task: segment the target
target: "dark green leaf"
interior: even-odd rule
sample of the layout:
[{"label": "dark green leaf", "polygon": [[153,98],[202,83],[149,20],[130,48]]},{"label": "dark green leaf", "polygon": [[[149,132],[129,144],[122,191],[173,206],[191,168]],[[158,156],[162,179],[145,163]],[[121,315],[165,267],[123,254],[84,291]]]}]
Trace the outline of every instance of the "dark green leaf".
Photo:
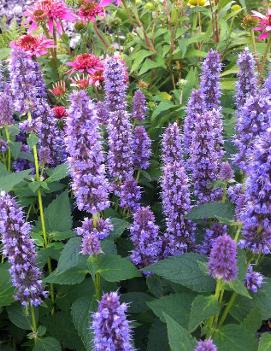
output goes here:
[{"label": "dark green leaf", "polygon": [[193,207],[192,209],[187,216],[188,219],[195,220],[199,219],[218,218],[218,217],[223,218],[230,219],[230,220],[234,218],[234,208],[232,204],[230,203],[212,202]]},{"label": "dark green leaf", "polygon": [[8,306],[9,305],[13,303],[14,301],[13,294],[14,296],[14,289],[11,284],[10,279],[10,275],[8,271],[8,266],[5,264],[1,264],[0,269],[0,307]]},{"label": "dark green leaf", "polygon": [[39,338],[37,339],[34,347],[33,346],[33,351],[62,351],[61,346],[58,340],[52,337],[47,337],[43,338]]},{"label": "dark green leaf", "polygon": [[259,343],[258,351],[270,351],[271,349],[271,334],[269,333],[263,333],[261,337]]},{"label": "dark green leaf", "polygon": [[28,314],[27,313],[26,309],[22,307],[19,303],[16,303],[12,305],[7,307],[7,311],[8,315],[10,321],[19,328],[22,329],[27,330],[31,330],[31,316]]},{"label": "dark green leaf", "polygon": [[35,145],[37,145],[39,140],[38,136],[32,133],[31,133],[27,139],[27,143],[31,150]]},{"label": "dark green leaf", "polygon": [[48,184],[49,183],[53,182],[58,181],[66,177],[67,177],[68,173],[68,165],[65,163],[58,166],[51,171],[50,174],[49,178],[47,180]]},{"label": "dark green leaf", "polygon": [[129,313],[141,313],[145,312],[150,309],[149,308],[147,304],[147,302],[149,302],[153,300],[153,298],[149,295],[145,293],[141,292],[128,292],[130,293],[122,294],[121,297],[122,301],[128,303],[129,309]]},{"label": "dark green leaf", "polygon": [[70,203],[67,190],[61,194],[54,200],[50,204],[45,211],[45,216],[47,223],[47,232],[54,231],[63,232],[72,230],[72,220]]},{"label": "dark green leaf", "polygon": [[130,224],[126,221],[122,219],[116,218],[112,218],[111,221],[113,225],[113,230],[110,234],[111,237],[115,239],[116,239],[122,235],[126,228],[128,228]]},{"label": "dark green leaf", "polygon": [[64,272],[60,272],[56,270],[49,275],[49,276],[44,279],[44,282],[49,283],[64,285],[73,285],[81,283],[85,278],[87,272],[79,267],[75,267],[68,270]]},{"label": "dark green leaf", "polygon": [[156,319],[152,325],[150,329],[148,338],[147,351],[158,351],[156,350],[170,351],[168,343],[167,330],[165,324]]},{"label": "dark green leaf", "polygon": [[32,170],[29,169],[21,172],[13,173],[6,175],[0,177],[0,190],[2,190],[8,192],[12,191],[14,187],[20,183],[30,174]]},{"label": "dark green leaf", "polygon": [[81,238],[77,237],[76,237],[69,239],[69,240],[65,245],[63,250],[61,253],[58,264],[57,269],[59,273],[66,271],[79,265],[81,266],[85,263],[86,265],[86,257],[81,255],[80,253],[81,247]]}]

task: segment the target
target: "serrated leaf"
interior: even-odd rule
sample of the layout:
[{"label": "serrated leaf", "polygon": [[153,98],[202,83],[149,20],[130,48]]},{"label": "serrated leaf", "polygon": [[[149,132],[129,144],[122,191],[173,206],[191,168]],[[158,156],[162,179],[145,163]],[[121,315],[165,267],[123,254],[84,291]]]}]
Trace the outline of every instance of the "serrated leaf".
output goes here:
[{"label": "serrated leaf", "polygon": [[13,173],[6,175],[0,177],[0,190],[8,192],[12,191],[14,187],[23,181],[32,171],[31,169],[20,172],[14,173]]},{"label": "serrated leaf", "polygon": [[166,325],[158,320],[156,319],[152,325],[150,329],[148,338],[147,351],[158,351],[156,350],[170,351],[169,344],[168,346],[168,341]]},{"label": "serrated leaf", "polygon": [[269,319],[271,314],[271,298],[270,300],[271,292],[271,278],[266,278],[264,279],[264,283],[263,285],[253,297],[253,299],[256,305],[260,308],[262,315],[262,319],[265,320]]},{"label": "serrated leaf", "polygon": [[37,339],[32,351],[62,351],[61,346],[58,340],[52,337],[47,337],[43,338],[39,338]]},{"label": "serrated leaf", "polygon": [[47,224],[47,232],[53,232],[55,231],[60,232],[70,231],[72,228],[72,223],[71,208],[67,190],[65,191],[49,204],[45,211],[45,216]]},{"label": "serrated leaf", "polygon": [[5,264],[1,264],[0,269],[0,307],[8,306],[12,304],[14,301],[13,294],[14,296],[14,289],[11,283],[10,279],[10,275],[8,271],[8,266]]},{"label": "serrated leaf", "polygon": [[111,222],[113,226],[113,229],[111,233],[110,234],[110,238],[111,236],[114,240],[115,239],[119,238],[128,227],[129,227],[130,223],[122,219],[116,218],[111,218]]},{"label": "serrated leaf", "polygon": [[81,238],[77,237],[71,239],[65,244],[64,248],[61,253],[58,263],[57,269],[59,273],[67,271],[67,270],[82,264],[86,263],[87,258],[84,256],[80,254],[81,248]]},{"label": "serrated leaf", "polygon": [[155,120],[156,117],[160,115],[160,113],[164,112],[174,107],[173,103],[168,101],[162,101],[158,106],[153,112],[151,118],[153,120]]},{"label": "serrated leaf", "polygon": [[76,267],[65,271],[66,272],[60,272],[56,270],[49,275],[49,276],[44,279],[44,282],[48,283],[64,285],[71,285],[80,284],[85,278],[87,272],[81,268]]},{"label": "serrated leaf", "polygon": [[207,269],[205,270],[207,262],[207,258],[198,254],[194,253],[187,253],[177,257],[170,257],[166,259],[145,268],[144,271],[154,273],[162,277],[175,283],[180,284],[195,291],[200,292],[210,292],[214,291],[215,283],[213,279],[208,275]]},{"label": "serrated leaf", "polygon": [[153,300],[153,299],[150,295],[143,292],[129,292],[121,295],[121,299],[122,301],[127,303],[128,305],[128,312],[131,313],[141,313],[145,312],[150,309],[149,308],[147,304],[147,302],[149,302]]},{"label": "serrated leaf", "polygon": [[65,163],[58,166],[51,171],[50,174],[49,178],[47,180],[48,184],[49,183],[61,180],[66,177],[68,176],[68,165]]},{"label": "serrated leaf", "polygon": [[191,310],[190,314],[188,330],[192,332],[204,321],[208,319],[210,318],[208,317],[214,316],[219,313],[219,304],[217,300],[214,295],[208,296],[198,295],[194,300],[191,306]]},{"label": "serrated leaf", "polygon": [[[28,313],[27,315],[26,309],[22,307],[19,303],[16,303],[12,305],[7,307],[7,311],[8,315],[10,321],[19,328],[22,329],[27,330],[31,330],[31,317]],[[37,310],[34,311],[37,313]]]},{"label": "serrated leaf", "polygon": [[60,241],[64,240],[69,239],[75,236],[74,232],[73,231],[69,231],[61,232],[53,231],[55,232],[50,232],[49,235],[51,241]]},{"label": "serrated leaf", "polygon": [[193,351],[195,346],[195,342],[194,338],[190,335],[186,329],[185,329],[180,325],[172,318],[166,314],[164,314],[164,317],[166,321],[168,334],[169,343],[171,350],[172,351]]},{"label": "serrated leaf", "polygon": [[271,349],[271,334],[266,332],[267,333],[262,334],[259,342],[258,351],[270,351]]},{"label": "serrated leaf", "polygon": [[214,218],[224,218],[232,220],[234,217],[234,208],[232,204],[231,203],[211,202],[212,203],[208,203],[200,205],[196,207],[193,207],[191,211],[188,213],[187,218],[193,220],[203,219]]},{"label": "serrated leaf", "polygon": [[244,285],[243,281],[241,281],[238,279],[235,280],[226,284],[226,288],[227,287],[234,291],[238,294],[246,297],[250,299],[252,298],[249,293],[247,289]]}]

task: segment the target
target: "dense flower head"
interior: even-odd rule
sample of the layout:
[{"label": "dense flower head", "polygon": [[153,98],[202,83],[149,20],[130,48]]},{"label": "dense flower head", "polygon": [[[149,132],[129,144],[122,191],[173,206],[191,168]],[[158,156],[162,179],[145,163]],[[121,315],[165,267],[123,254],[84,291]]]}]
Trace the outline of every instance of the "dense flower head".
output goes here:
[{"label": "dense flower head", "polygon": [[182,140],[181,136],[180,129],[177,123],[176,122],[171,124],[166,128],[166,129],[163,134],[162,141],[162,160],[164,165],[171,164],[175,161],[182,161],[182,154],[183,156],[182,147]]},{"label": "dense flower head", "polygon": [[112,112],[120,110],[125,110],[127,106],[126,96],[127,86],[128,88],[127,81],[127,69],[124,62],[120,58],[116,57],[111,57],[106,60],[105,64],[104,75],[105,102],[106,103],[108,111]]},{"label": "dense flower head", "polygon": [[234,280],[237,276],[237,244],[229,235],[225,234],[215,239],[210,253],[208,265],[209,273],[213,278],[218,279],[222,279],[227,282]]},{"label": "dense flower head", "polygon": [[7,258],[10,265],[10,273],[12,283],[16,290],[15,298],[24,306],[30,305],[37,306],[41,304],[43,299],[47,296],[47,292],[43,289],[41,277],[41,273],[37,265],[36,260],[37,256],[34,243],[30,236],[31,228],[30,224],[25,221],[24,215],[22,210],[11,196],[4,192],[0,192],[0,230],[3,246],[3,255]]},{"label": "dense flower head", "polygon": [[220,171],[219,178],[224,181],[228,181],[232,179],[234,176],[234,172],[229,162],[225,161],[227,162],[222,162],[220,169]]},{"label": "dense flower head", "polygon": [[29,25],[29,30],[32,31],[37,29],[41,25],[46,25],[50,33],[54,33],[54,28],[56,28],[57,32],[61,34],[63,31],[62,21],[74,21],[76,18],[75,14],[67,6],[63,0],[38,0],[35,4],[27,9],[25,13],[26,21]]},{"label": "dense flower head", "polygon": [[133,216],[133,223],[130,228],[130,235],[133,245],[133,249],[130,256],[131,260],[134,264],[140,268],[145,267],[155,262],[157,262],[160,256],[162,247],[162,242],[159,236],[159,227],[155,223],[155,219],[153,213],[149,207],[139,207]]},{"label": "dense flower head", "polygon": [[103,71],[103,64],[99,57],[95,56],[97,55],[87,53],[83,53],[75,57],[73,61],[67,63],[68,66],[72,67],[70,71],[69,70],[70,73],[79,72],[84,73],[93,74],[97,71]]},{"label": "dense flower head", "polygon": [[197,345],[194,351],[217,351],[217,348],[211,339],[206,339],[208,340],[202,340],[198,341]]},{"label": "dense flower head", "polygon": [[126,208],[132,211],[134,211],[139,207],[139,203],[141,199],[142,194],[141,193],[141,188],[133,177],[126,179],[123,183],[120,188],[119,194],[120,200],[120,207],[122,208]]},{"label": "dense flower head", "polygon": [[239,183],[236,184],[229,187],[227,192],[230,200],[235,206],[235,218],[236,220],[240,220],[242,212],[244,211],[245,207],[246,199],[243,185]]},{"label": "dense flower head", "polygon": [[96,104],[97,116],[100,124],[105,125],[107,125],[108,121],[109,115],[106,105],[104,101],[98,101]]},{"label": "dense flower head", "polygon": [[30,161],[26,159],[20,159],[22,158],[15,160],[12,164],[12,169],[16,172],[20,172],[27,169],[34,168],[34,166]]},{"label": "dense flower head", "polygon": [[140,169],[145,170],[149,167],[151,154],[151,140],[146,130],[143,126],[136,126],[134,129],[134,140],[133,145],[134,157],[133,164],[135,169]]},{"label": "dense flower head", "polygon": [[183,142],[185,150],[185,151],[188,155],[190,149],[192,136],[195,127],[195,123],[197,116],[202,114],[206,111],[206,107],[205,103],[204,96],[201,90],[193,90],[189,99],[187,106],[186,112],[186,116],[184,121],[183,134]]},{"label": "dense flower head", "polygon": [[66,122],[66,134],[65,141],[68,154],[68,160],[72,181],[72,188],[74,192],[79,210],[84,210],[92,214],[95,214],[109,207],[108,192],[109,186],[105,176],[104,154],[102,148],[100,132],[95,106],[84,91],[78,91],[71,94],[71,104]]},{"label": "dense flower head", "polygon": [[10,92],[10,88],[7,84],[3,92],[0,92],[0,127],[11,125],[14,123],[13,115],[14,109],[13,100],[12,96]]},{"label": "dense flower head", "polygon": [[240,111],[246,102],[247,98],[251,95],[255,95],[257,91],[257,77],[255,67],[255,60],[252,53],[250,52],[248,48],[245,48],[241,54],[239,55],[237,63],[240,69],[238,73],[238,79],[236,87],[236,94],[235,98],[237,110]]},{"label": "dense flower head", "polygon": [[130,120],[130,116],[128,112],[121,110],[120,111],[110,112],[107,126],[108,134],[108,145],[109,149],[108,154],[108,170],[110,178],[122,184],[126,179],[130,179],[133,175],[133,143],[132,126]]},{"label": "dense flower head", "polygon": [[92,324],[91,328],[94,334],[94,351],[133,351],[135,350],[132,344],[132,338],[130,325],[126,315],[128,307],[125,303],[120,304],[120,298],[117,292],[110,292],[103,295],[99,303],[97,312],[92,315]]},{"label": "dense flower head", "polygon": [[134,119],[141,121],[145,119],[148,109],[146,104],[146,100],[145,96],[140,89],[134,93],[133,100],[133,106],[132,115]]},{"label": "dense flower head", "polygon": [[95,0],[80,0],[80,5],[77,14],[80,20],[84,23],[90,22],[88,21],[94,22],[96,21],[96,17],[103,17],[105,14],[103,6],[102,6]]},{"label": "dense flower head", "polygon": [[100,241],[108,237],[113,228],[113,226],[110,219],[106,219],[100,218],[94,220],[94,219],[85,218],[82,223],[81,227],[75,228],[78,235],[82,236],[82,241],[81,250],[82,254],[87,255],[96,255],[101,253],[101,246]]},{"label": "dense flower head", "polygon": [[211,227],[205,230],[203,242],[200,244],[198,252],[204,255],[209,255],[211,251],[214,241],[217,237],[221,236],[228,233],[228,229],[227,226],[220,223],[215,223],[211,225]]},{"label": "dense flower head", "polygon": [[23,14],[26,8],[34,3],[34,0],[3,0],[1,1],[0,12],[0,16],[2,19],[5,15],[8,24],[9,23],[13,20],[16,20],[17,23],[20,23],[23,16]]},{"label": "dense flower head", "polygon": [[267,90],[266,91],[270,94],[271,94],[271,74],[270,72],[264,83],[263,88]]},{"label": "dense flower head", "polygon": [[25,52],[37,57],[44,55],[48,53],[48,49],[54,47],[54,41],[43,36],[37,37],[39,36],[35,36],[28,34],[22,36],[16,40],[11,42],[10,46],[13,48],[18,48]]},{"label": "dense flower head", "polygon": [[166,233],[164,234],[166,245],[165,244],[164,256],[173,255],[179,255],[187,251],[187,249],[193,247],[195,228],[191,221],[185,218],[190,209],[190,198],[188,177],[187,176],[182,162],[178,161],[174,161],[173,163],[164,165],[162,172],[161,189],[162,187],[162,201],[163,211],[166,218]]},{"label": "dense flower head", "polygon": [[4,139],[0,138],[0,153],[5,153],[8,149],[8,144]]},{"label": "dense flower head", "polygon": [[40,68],[39,64],[30,57],[32,56],[25,52],[20,49],[12,49],[11,56],[10,66],[11,86],[10,86],[13,97],[14,107],[15,111],[21,114],[23,114],[34,110],[32,109],[38,110],[40,105],[39,100],[41,98],[46,98],[46,90],[45,85]]},{"label": "dense flower head", "polygon": [[202,66],[202,70],[200,82],[200,88],[204,96],[206,107],[209,110],[214,109],[218,109],[220,106],[221,91],[220,80],[220,76],[222,68],[221,60],[220,55],[216,50],[211,49],[207,55],[206,59],[204,61]]},{"label": "dense flower head", "polygon": [[253,270],[253,266],[251,265],[249,265],[245,278],[245,285],[247,288],[249,290],[254,293],[257,293],[258,289],[259,289],[262,287],[264,280],[264,278],[262,274]]},{"label": "dense flower head", "polygon": [[68,116],[68,114],[66,108],[63,106],[55,106],[52,108],[55,118],[60,119],[62,119]]},{"label": "dense flower head", "polygon": [[66,92],[66,85],[65,81],[60,80],[62,81],[57,81],[57,82],[53,84],[52,89],[48,89],[50,90],[48,91],[56,97],[61,97],[65,96]]},{"label": "dense flower head", "polygon": [[246,181],[245,202],[245,207],[241,217],[243,224],[242,235],[244,236],[240,242],[241,247],[246,248],[255,253],[269,254],[271,251],[271,174],[271,127],[266,132],[255,144],[255,148],[249,169],[248,176]]},{"label": "dense flower head", "polygon": [[255,143],[255,139],[263,134],[270,125],[271,109],[271,100],[267,93],[265,88],[258,93],[253,96],[250,96],[243,107],[238,116],[236,127],[236,133],[235,144],[237,148],[238,152],[236,157],[236,161],[239,166],[242,170],[246,171],[249,164],[251,160],[253,150]]},{"label": "dense flower head", "polygon": [[219,132],[219,129],[217,125],[216,111],[215,110],[209,111],[200,116],[199,115],[195,124],[195,129],[192,134],[192,140],[190,150],[189,168],[190,168],[192,179],[192,183],[194,187],[194,193],[197,199],[198,203],[203,203],[216,200],[221,197],[221,189],[212,189],[212,183],[218,179],[221,161],[223,153],[221,146],[222,136]]},{"label": "dense flower head", "polygon": [[268,7],[266,15],[264,15],[256,11],[252,11],[253,17],[259,20],[256,27],[253,29],[256,31],[262,32],[261,33],[258,38],[261,40],[263,40],[269,37],[271,30],[271,25],[270,27],[271,19],[271,9],[269,8]]}]

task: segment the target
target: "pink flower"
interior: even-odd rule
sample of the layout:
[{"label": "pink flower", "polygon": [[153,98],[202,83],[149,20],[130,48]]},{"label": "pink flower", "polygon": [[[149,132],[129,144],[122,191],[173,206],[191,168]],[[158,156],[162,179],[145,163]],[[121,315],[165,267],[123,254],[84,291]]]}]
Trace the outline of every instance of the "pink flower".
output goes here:
[{"label": "pink flower", "polygon": [[53,112],[54,112],[55,118],[60,119],[61,119],[68,116],[67,110],[66,110],[64,106],[56,106],[52,108]]},{"label": "pink flower", "polygon": [[271,9],[269,9],[268,8],[266,16],[256,11],[252,11],[253,17],[257,18],[259,21],[258,26],[253,30],[263,32],[259,35],[258,39],[263,40],[267,38],[270,34],[271,30]]},{"label": "pink flower", "polygon": [[101,7],[105,7],[108,6],[113,3],[115,5],[119,6],[121,4],[121,0],[101,0],[99,4]]},{"label": "pink flower", "polygon": [[66,93],[66,86],[65,81],[61,81],[63,80],[59,81],[53,84],[52,89],[49,89],[49,92],[53,94],[54,96],[59,97],[63,97]]},{"label": "pink flower", "polygon": [[37,29],[39,25],[47,25],[50,33],[53,33],[54,25],[57,31],[60,35],[63,32],[62,27],[62,20],[69,21],[76,21],[76,16],[66,5],[62,0],[40,0],[35,4],[34,9],[30,8],[25,12],[26,20],[30,25],[29,31]]},{"label": "pink flower", "polygon": [[11,41],[10,46],[13,48],[19,48],[24,51],[30,54],[38,57],[47,54],[49,48],[50,48],[54,47],[54,43],[53,40],[45,38],[46,37],[40,36],[42,37],[37,37],[30,35],[24,35],[15,41]]},{"label": "pink flower", "polygon": [[93,74],[97,71],[103,71],[103,66],[102,62],[99,57],[96,56],[92,54],[85,53],[79,55],[75,57],[74,61],[66,63],[69,66],[73,68],[68,72],[70,73],[79,72],[84,73]]},{"label": "pink flower", "polygon": [[78,74],[74,77],[70,78],[70,79],[72,83],[71,85],[77,88],[82,90],[86,89],[90,86],[91,82],[90,79],[90,75],[84,75],[84,73],[82,77],[81,78],[79,74]]},{"label": "pink flower", "polygon": [[95,22],[97,16],[103,17],[105,15],[103,7],[96,1],[94,0],[81,0],[79,9],[77,13],[82,22],[86,23],[87,22],[92,21],[90,22]]}]

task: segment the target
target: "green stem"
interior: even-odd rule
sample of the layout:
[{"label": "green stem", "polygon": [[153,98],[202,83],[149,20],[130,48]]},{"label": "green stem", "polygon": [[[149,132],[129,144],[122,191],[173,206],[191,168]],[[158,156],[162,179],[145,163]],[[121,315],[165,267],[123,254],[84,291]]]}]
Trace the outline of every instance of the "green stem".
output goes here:
[{"label": "green stem", "polygon": [[30,311],[31,309],[31,314],[32,324],[31,322],[32,326],[31,324],[33,334],[35,334],[34,337],[34,341],[36,344],[37,325],[35,313],[35,310],[33,306],[31,304]]},{"label": "green stem", "polygon": [[[222,280],[220,279],[219,278],[216,282],[215,296],[216,300],[220,303],[222,302],[224,290],[223,287],[224,284]],[[210,317],[207,323],[208,333],[208,337],[211,337],[213,333],[215,325],[216,322],[217,324],[218,316],[213,316],[211,317]]]},{"label": "green stem", "polygon": [[261,64],[259,70],[259,80],[260,84],[262,83],[264,76],[263,78],[264,74],[264,71],[265,67],[269,52],[270,52],[271,44],[271,35],[270,37],[267,44],[265,51],[263,55]]},{"label": "green stem", "polygon": [[93,27],[96,34],[99,39],[106,49],[109,49],[109,45],[104,37],[103,33],[101,32],[97,26],[96,22],[94,22]]},{"label": "green stem", "polygon": [[100,274],[96,272],[95,276],[95,280],[94,285],[95,283],[95,295],[97,300],[100,300],[101,296],[101,278]]},{"label": "green stem", "polygon": [[237,293],[235,292],[234,291],[223,313],[219,323],[219,327],[221,327],[226,319],[235,301],[237,297]]},{"label": "green stem", "polygon": [[9,131],[7,126],[5,126],[5,132],[8,145],[7,158],[7,170],[10,171],[11,169],[11,157],[10,142],[10,136]]}]

